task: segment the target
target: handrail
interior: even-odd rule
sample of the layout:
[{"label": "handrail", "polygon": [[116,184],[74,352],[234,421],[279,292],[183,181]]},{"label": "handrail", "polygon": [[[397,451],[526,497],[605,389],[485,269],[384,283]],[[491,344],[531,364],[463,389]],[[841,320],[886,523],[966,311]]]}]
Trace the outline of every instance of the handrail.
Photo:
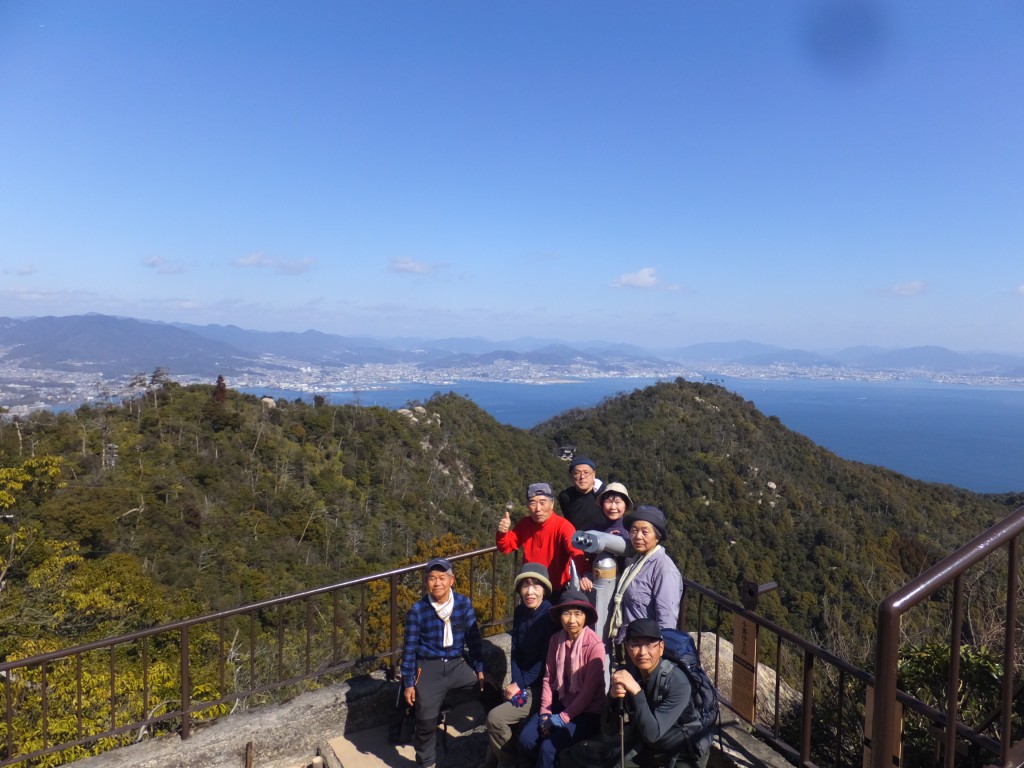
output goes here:
[{"label": "handrail", "polygon": [[[423,569],[420,563],[44,654],[31,658],[0,663],[6,730],[0,742],[0,768],[107,739],[122,740],[129,733],[180,722],[180,737],[188,739],[192,722],[211,708],[383,662],[393,679],[400,650],[400,592],[405,578],[405,599],[409,598],[409,576]],[[888,767],[890,757],[878,745],[892,743],[892,709],[896,701],[947,729],[947,766],[957,736],[993,753],[1001,751],[1004,767],[1009,766],[1009,746],[1019,533],[1024,530],[1024,506],[1000,523],[895,593],[880,608],[878,654],[874,676],[810,641],[702,585],[686,579],[680,614],[686,628],[704,638],[706,603],[714,612],[715,669],[709,671],[717,685],[720,636],[729,616],[751,620],[758,630],[775,637],[776,682],[773,723],[752,722],[758,734],[799,765],[813,768],[812,748],[824,765],[853,765],[851,743],[859,743],[859,734],[849,730],[864,722],[846,687],[875,685],[873,768]],[[955,707],[940,712],[895,687],[900,616],[952,580],[959,591],[962,572],[1004,545],[1010,552],[1004,692],[998,715],[1004,727],[1002,744],[957,722]],[[500,626],[510,621],[513,591],[512,580],[519,557],[500,557],[495,547],[485,547],[449,557],[454,562],[469,561],[468,595],[473,600],[478,585],[490,591],[475,600],[482,627]],[[93,731],[83,725],[83,659],[96,651],[109,656],[109,707],[104,724]],[[784,646],[792,646],[803,660],[802,688],[795,688],[801,707],[795,743],[782,732],[789,727],[779,719]],[[160,642],[171,652],[180,649],[177,707],[163,709],[155,705],[150,670],[157,664],[154,648]],[[15,695],[31,699],[41,709],[41,735],[25,750],[15,746],[16,715],[21,713]],[[143,681],[141,716],[116,709],[129,696],[119,689],[118,663],[126,659],[140,667]],[[203,641],[209,658],[211,641],[216,643],[217,684],[212,695],[193,690],[203,671],[192,658]],[[77,677],[77,700],[59,702],[54,695],[60,674]],[[62,737],[50,734],[50,722],[77,717],[77,729]],[[832,685],[831,709],[815,719],[815,695]],[[828,744],[814,744],[811,725],[828,720]],[[379,617],[378,646],[368,646],[370,612]],[[382,584],[388,595],[370,605],[373,582]],[[314,653],[314,640],[331,645],[318,659]],[[696,621],[688,620],[687,601],[696,599]],[[344,658],[338,642],[343,638],[355,654]],[[497,615],[501,589],[511,598]],[[242,650],[233,655],[232,628]],[[488,559],[489,579],[477,567]],[[491,610],[485,619],[480,609],[489,599]],[[732,709],[730,698],[722,691],[722,704]],[[294,642],[286,643],[287,632],[294,633]],[[229,679],[229,670],[245,679]]]},{"label": "handrail", "polygon": [[[734,616],[752,621],[759,631],[763,630],[775,637],[776,646],[776,681],[774,705],[775,721],[770,725],[756,720],[748,725],[764,740],[788,759],[802,766],[813,768],[816,764],[812,759],[812,726],[817,665],[835,670],[839,678],[837,711],[831,713],[836,722],[835,751],[841,751],[843,739],[842,719],[844,714],[843,688],[846,677],[868,686],[874,681],[872,676],[822,647],[698,583],[684,579],[685,588],[681,616],[685,613],[689,593],[696,593],[698,598],[697,619],[690,627],[701,638],[704,626],[702,602],[706,599],[715,606],[716,620],[712,630],[716,638],[714,666],[709,672],[717,687],[719,675],[719,660],[718,647],[723,621],[722,612],[726,611]],[[803,713],[798,728],[798,745],[790,744],[781,732],[780,690],[782,683],[781,657],[784,644],[792,645],[799,651],[803,661],[802,680],[799,711]],[[719,689],[719,700],[725,707],[736,712],[728,692]],[[837,757],[830,765],[840,765],[844,762]]]},{"label": "handrail", "polygon": [[[891,762],[888,745],[892,745],[896,738],[895,704],[897,700],[897,684],[901,622],[906,612],[951,583],[954,587],[954,607],[960,606],[962,598],[962,576],[971,567],[1006,546],[1008,552],[1006,621],[1001,705],[1000,766],[1011,768],[1011,714],[1014,661],[1016,653],[1014,628],[1019,581],[1020,535],[1024,530],[1024,505],[992,527],[889,596],[879,607],[876,644],[875,701],[872,722],[872,768],[888,768]],[[951,628],[950,679],[947,688],[947,711],[940,721],[946,735],[945,766],[952,766],[955,751],[952,747],[958,729],[962,727],[957,721],[956,698],[961,627],[960,621],[953,621]]]},{"label": "handrail", "polygon": [[[27,662],[43,663],[107,647],[116,642],[128,642],[151,636],[258,611],[334,592],[338,590],[415,572],[423,569],[426,563],[420,563],[287,595],[268,599],[247,605],[155,626],[123,635],[70,647],[20,660],[0,663],[0,677],[10,670],[25,666]],[[497,551],[496,547],[491,546],[448,557],[452,563]]]},{"label": "handrail", "polygon": [[[0,724],[5,733],[0,741],[0,766],[13,765],[57,752],[84,747],[105,739],[122,739],[126,734],[180,720],[180,737],[189,738],[192,719],[210,708],[239,701],[256,694],[264,694],[320,677],[388,660],[387,671],[394,677],[401,648],[398,594],[402,578],[422,570],[426,563],[420,563],[179,621],[0,664],[0,683],[3,687],[4,720]],[[513,570],[519,558],[499,558],[496,547],[491,546],[449,556],[453,563],[469,560],[470,574],[467,595],[473,600],[477,580],[475,562],[488,558],[490,615],[480,615],[480,606],[488,601],[486,595],[476,601],[482,629],[510,622],[511,610],[496,616],[498,589],[512,590],[512,578],[498,578],[499,562]],[[104,727],[91,731],[83,725],[83,659],[95,652],[109,653],[109,695]],[[180,650],[176,708],[158,711],[153,708],[150,645],[158,641]],[[388,585],[387,609],[389,629],[384,652],[366,653],[366,586],[379,581]],[[191,658],[203,628],[216,637],[217,695],[197,702],[193,686],[196,681]],[[248,621],[248,684],[228,689],[226,675],[231,649],[226,647],[227,621],[240,618]],[[134,659],[143,681],[141,717],[130,715],[130,722],[118,721],[126,716],[118,708],[130,696],[119,689],[118,650]],[[315,634],[314,601],[325,596],[330,598],[330,653],[313,663],[313,640]],[[346,621],[358,623],[357,658],[338,658],[338,629]],[[15,697],[27,699],[41,712],[40,733],[17,733],[16,717],[26,706]],[[286,609],[298,606],[302,617],[292,629],[300,636],[294,646],[299,659],[290,666],[285,657]],[[61,663],[74,681],[72,688],[78,692],[59,710],[55,685]],[[341,611],[339,597],[352,588],[360,591],[355,618]],[[77,722],[72,738],[53,737],[51,725],[68,716]],[[270,652],[274,654],[268,681],[258,680],[256,657],[263,653],[265,664]],[[256,625],[263,620],[276,624],[276,632],[260,634]],[[22,749],[18,746],[29,736],[32,748]],[[259,644],[265,637],[275,648]],[[236,670],[246,666],[235,661]]]}]

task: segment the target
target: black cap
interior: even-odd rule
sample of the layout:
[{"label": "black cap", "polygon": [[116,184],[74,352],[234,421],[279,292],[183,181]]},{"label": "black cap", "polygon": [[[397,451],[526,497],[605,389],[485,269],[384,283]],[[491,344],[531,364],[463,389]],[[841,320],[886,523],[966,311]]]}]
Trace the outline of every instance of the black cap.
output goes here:
[{"label": "black cap", "polygon": [[659,640],[663,639],[661,628],[657,621],[652,619],[638,619],[629,623],[626,628],[626,639],[641,638],[647,638]]}]

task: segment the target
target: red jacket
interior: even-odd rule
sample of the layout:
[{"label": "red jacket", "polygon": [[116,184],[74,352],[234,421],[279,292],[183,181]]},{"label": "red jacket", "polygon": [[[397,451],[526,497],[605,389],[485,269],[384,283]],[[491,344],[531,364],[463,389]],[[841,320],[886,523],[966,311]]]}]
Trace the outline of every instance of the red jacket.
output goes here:
[{"label": "red jacket", "polygon": [[584,554],[572,545],[571,540],[576,530],[568,520],[556,514],[552,514],[545,523],[539,525],[529,516],[521,518],[509,532],[496,534],[495,543],[500,552],[508,554],[522,546],[524,554],[524,561],[537,563],[547,567],[554,589],[559,592],[570,580],[570,561],[575,563],[579,576],[590,575],[590,566]]}]

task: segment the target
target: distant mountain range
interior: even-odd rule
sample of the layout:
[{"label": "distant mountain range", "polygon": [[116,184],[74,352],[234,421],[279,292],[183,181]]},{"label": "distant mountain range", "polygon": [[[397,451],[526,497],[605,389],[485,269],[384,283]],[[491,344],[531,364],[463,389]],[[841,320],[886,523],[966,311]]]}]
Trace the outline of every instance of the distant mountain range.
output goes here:
[{"label": "distant mountain range", "polygon": [[1024,358],[990,353],[963,353],[936,346],[889,349],[863,346],[826,352],[791,349],[745,341],[697,344],[669,349],[648,349],[635,345],[595,341],[572,345],[552,339],[525,338],[497,343],[479,337],[436,339],[408,338],[379,339],[329,334],[311,330],[300,333],[251,331],[234,326],[171,324],[93,314],[76,316],[29,318],[0,318],[0,367],[9,377],[11,370],[92,373],[112,378],[164,368],[173,376],[211,377],[277,369],[328,368],[374,365],[409,366],[433,375],[442,370],[454,375],[468,369],[512,369],[526,365],[585,375],[635,375],[639,371],[728,366],[806,368],[857,371],[911,371],[1011,378],[1024,377]]}]

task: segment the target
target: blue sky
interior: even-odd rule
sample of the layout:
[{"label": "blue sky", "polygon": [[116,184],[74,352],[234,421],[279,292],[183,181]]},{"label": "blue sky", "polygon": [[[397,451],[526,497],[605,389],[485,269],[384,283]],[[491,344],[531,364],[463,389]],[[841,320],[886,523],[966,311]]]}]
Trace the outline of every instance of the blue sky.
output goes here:
[{"label": "blue sky", "polygon": [[597,339],[660,346],[744,339],[819,350],[862,344],[1024,352],[1024,6],[1015,2],[620,2],[309,2],[118,0],[2,0],[0,12],[0,316],[96,312],[169,321],[382,336]]}]

